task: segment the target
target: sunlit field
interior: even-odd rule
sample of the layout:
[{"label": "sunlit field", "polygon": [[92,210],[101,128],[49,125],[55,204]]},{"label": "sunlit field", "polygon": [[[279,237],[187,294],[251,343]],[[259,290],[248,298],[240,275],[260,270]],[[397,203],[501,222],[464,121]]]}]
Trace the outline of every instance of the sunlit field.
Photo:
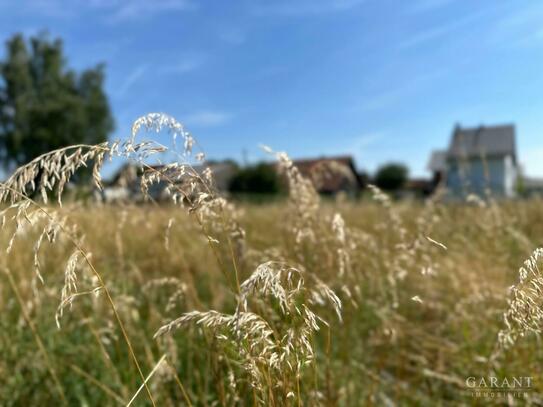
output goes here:
[{"label": "sunlit field", "polygon": [[[543,205],[537,201],[485,205],[401,204],[384,207],[381,203],[325,202],[307,219],[308,235],[298,239],[294,231],[300,215],[289,203],[256,206],[240,205],[230,212],[246,235],[233,239],[216,224],[208,235],[202,233],[201,225],[179,208],[168,206],[68,206],[59,213],[68,225],[76,225],[88,257],[105,282],[144,376],[154,371],[147,384],[156,405],[346,405],[446,405],[482,403],[488,400],[473,398],[465,383],[467,376],[534,376],[543,361],[540,344],[533,335],[519,340],[515,346],[502,353],[497,347],[498,331],[504,327],[502,315],[507,308],[508,288],[518,280],[517,269],[540,243],[543,230]],[[74,295],[58,316],[68,261],[74,251],[73,243],[61,236],[55,244],[42,243],[38,256],[43,283],[39,281],[35,269],[34,248],[43,228],[38,221],[16,237],[9,255],[2,255],[3,282],[1,289],[1,405],[54,405],[64,400],[71,405],[114,405],[127,403],[143,383],[130,356],[121,330],[102,289],[89,293],[100,284],[80,255],[73,263]],[[226,320],[208,321],[203,313],[154,339],[154,335],[164,324],[195,311],[235,315],[239,298],[232,253],[241,285],[263,264],[274,272],[293,267],[290,285],[285,274],[286,312],[282,306],[277,282],[259,282],[249,294],[248,310],[262,318],[242,326],[239,339],[235,324]],[[340,320],[336,306],[318,286],[324,282],[341,300]],[[542,378],[536,374],[528,400],[538,401]],[[294,346],[276,366],[269,367],[272,353],[282,355],[290,340]],[[305,327],[305,306],[318,316],[314,328]],[[135,399],[135,406],[152,403],[143,389]],[[12,229],[7,225],[1,238],[5,251]]]},{"label": "sunlit field", "polygon": [[[450,405],[498,402],[510,404],[540,403],[542,354],[537,337],[543,315],[541,299],[543,277],[538,267],[543,226],[543,208],[541,200],[505,201],[471,195],[464,201],[449,202],[440,191],[425,201],[395,201],[372,185],[364,197],[354,200],[341,195],[324,200],[285,154],[271,151],[284,175],[289,194],[271,203],[252,204],[224,197],[215,190],[211,171],[196,172],[188,157],[203,161],[204,155],[192,152],[194,140],[173,117],[150,114],[136,121],[131,140],[69,147],[40,156],[19,169],[1,185],[2,252],[1,321],[0,397],[2,405],[262,405],[267,406]],[[96,189],[101,188],[100,166],[109,156],[129,159],[141,166],[140,186],[143,195],[161,182],[171,199],[167,202],[105,204],[95,200],[67,198],[61,206],[64,187],[78,168],[89,166]],[[149,156],[165,153],[165,146],[135,140],[142,126],[150,130],[168,128],[183,141],[179,161],[158,168],[147,165]]]}]

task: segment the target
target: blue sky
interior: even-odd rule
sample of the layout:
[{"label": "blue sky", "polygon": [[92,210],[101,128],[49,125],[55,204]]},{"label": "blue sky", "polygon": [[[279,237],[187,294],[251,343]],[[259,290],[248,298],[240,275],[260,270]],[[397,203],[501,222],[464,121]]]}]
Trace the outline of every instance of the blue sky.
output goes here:
[{"label": "blue sky", "polygon": [[107,86],[117,125],[114,137],[125,137],[134,119],[148,112],[166,112],[184,122],[211,158],[241,158],[245,149],[251,161],[264,157],[258,146],[263,143],[296,157],[342,154],[353,154],[359,168],[372,171],[383,161],[404,161],[415,175],[423,175],[430,150],[447,146],[454,123],[471,126],[512,122],[516,124],[519,156],[528,175],[543,175],[543,3],[539,1],[453,0],[325,0],[273,1],[255,0],[221,1],[171,0],[0,0],[0,37],[3,41],[16,32],[33,34],[43,29],[64,39],[69,65],[78,69],[106,62]]}]

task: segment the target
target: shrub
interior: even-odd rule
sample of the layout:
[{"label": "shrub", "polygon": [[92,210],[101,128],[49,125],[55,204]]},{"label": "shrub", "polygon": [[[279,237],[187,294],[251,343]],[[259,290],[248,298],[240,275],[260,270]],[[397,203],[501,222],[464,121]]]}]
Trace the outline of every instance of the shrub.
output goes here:
[{"label": "shrub", "polygon": [[402,188],[405,184],[407,180],[408,174],[408,170],[406,166],[402,164],[392,163],[381,166],[375,176],[375,184],[383,190],[388,191],[396,191]]},{"label": "shrub", "polygon": [[273,194],[276,194],[280,192],[280,181],[276,171],[273,166],[265,163],[259,163],[257,165],[246,167],[238,171],[231,181],[229,187],[230,192],[235,193]]}]

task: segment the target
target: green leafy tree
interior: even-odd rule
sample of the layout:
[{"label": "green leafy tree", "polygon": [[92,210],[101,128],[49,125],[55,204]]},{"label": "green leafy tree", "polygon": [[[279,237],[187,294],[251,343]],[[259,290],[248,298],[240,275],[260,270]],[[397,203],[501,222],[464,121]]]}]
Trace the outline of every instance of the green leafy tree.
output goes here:
[{"label": "green leafy tree", "polygon": [[104,81],[104,65],[98,65],[79,74],[67,68],[61,40],[51,40],[45,33],[32,38],[27,42],[19,33],[7,41],[5,59],[0,62],[0,158],[2,166],[7,170],[25,163],[46,152],[69,145],[82,143],[93,144],[105,141],[115,126],[107,97],[103,89]]},{"label": "green leafy tree", "polygon": [[279,179],[275,169],[272,165],[261,163],[254,166],[251,166],[240,169],[230,182],[229,191],[235,193],[274,194],[279,193],[281,188]]},{"label": "green leafy tree", "polygon": [[377,171],[374,182],[377,186],[383,190],[388,191],[396,191],[400,189],[404,186],[407,181],[408,177],[408,169],[405,165],[397,163],[390,163],[380,167]]}]

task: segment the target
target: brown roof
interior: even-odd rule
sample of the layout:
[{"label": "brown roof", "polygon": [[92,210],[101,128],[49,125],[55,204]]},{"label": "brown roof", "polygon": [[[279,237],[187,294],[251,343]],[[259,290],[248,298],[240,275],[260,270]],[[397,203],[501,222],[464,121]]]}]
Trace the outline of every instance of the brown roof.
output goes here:
[{"label": "brown roof", "polygon": [[312,159],[303,159],[293,160],[293,164],[298,168],[301,174],[307,178],[312,180],[317,190],[322,193],[335,193],[344,190],[348,190],[359,189],[361,185],[352,156],[336,156],[334,157],[323,157]]}]

